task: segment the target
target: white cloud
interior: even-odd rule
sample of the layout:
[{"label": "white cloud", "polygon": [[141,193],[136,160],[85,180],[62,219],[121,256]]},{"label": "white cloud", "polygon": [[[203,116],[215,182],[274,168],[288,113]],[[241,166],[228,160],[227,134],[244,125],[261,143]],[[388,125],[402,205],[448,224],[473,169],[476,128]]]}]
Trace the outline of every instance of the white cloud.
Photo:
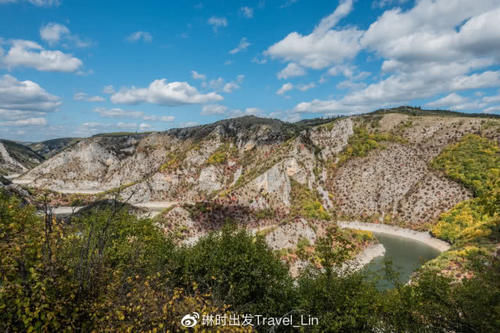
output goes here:
[{"label": "white cloud", "polygon": [[138,124],[136,123],[130,123],[122,122],[118,122],[116,125],[117,128],[122,129],[130,130],[134,130],[138,128]]},{"label": "white cloud", "polygon": [[192,75],[192,78],[196,80],[201,80],[205,81],[206,79],[206,75],[198,73],[198,72],[193,70],[191,71]]},{"label": "white cloud", "polygon": [[70,54],[66,54],[60,51],[45,50],[44,48],[35,42],[23,40],[14,40],[10,49],[0,60],[3,65],[9,68],[20,67],[30,67],[42,71],[76,72],[82,67],[82,61]]},{"label": "white cloud", "polygon": [[85,41],[76,35],[71,34],[70,30],[64,25],[56,23],[49,23],[46,25],[41,27],[40,31],[40,35],[42,39],[52,46],[61,42],[65,42],[66,46],[73,45],[77,47],[87,47],[91,44],[90,41]]},{"label": "white cloud", "polygon": [[286,79],[292,77],[302,76],[306,74],[306,71],[300,66],[295,63],[289,63],[286,67],[277,74],[278,79]]},{"label": "white cloud", "polygon": [[240,10],[243,16],[245,16],[247,18],[253,18],[254,12],[255,11],[251,8],[246,6],[242,7],[241,6]]},{"label": "white cloud", "polygon": [[408,2],[408,0],[374,0],[372,4],[372,8],[382,8],[394,5],[400,5],[404,4]]},{"label": "white cloud", "polygon": [[149,43],[152,42],[152,36],[149,32],[143,31],[138,31],[131,34],[127,37],[127,40],[130,42],[136,42],[141,41]]},{"label": "white cloud", "polygon": [[59,6],[60,4],[60,0],[27,0],[32,4],[38,6],[43,6],[47,7],[52,6]]},{"label": "white cloud", "polygon": [[112,85],[108,85],[103,88],[103,93],[106,94],[111,94],[115,93],[115,90],[113,86]]},{"label": "white cloud", "polygon": [[253,63],[260,64],[265,64],[267,63],[267,59],[260,56],[255,56],[252,60]]},{"label": "white cloud", "polygon": [[426,104],[427,106],[434,107],[447,107],[465,103],[468,102],[468,99],[462,96],[455,93],[452,93],[442,98],[432,102]]},{"label": "white cloud", "polygon": [[231,93],[235,90],[240,88],[240,85],[243,81],[245,76],[240,74],[237,77],[234,81],[227,82],[221,77],[211,80],[207,83],[208,82],[203,82],[202,85],[204,88],[209,87],[214,90],[217,91],[221,91],[227,93]]},{"label": "white cloud", "polygon": [[287,0],[279,7],[281,8],[285,8],[289,7],[299,1],[297,0]]},{"label": "white cloud", "polygon": [[433,102],[426,104],[427,106],[459,111],[477,111],[486,107],[487,103],[482,102],[479,100],[471,100],[468,98],[455,93],[452,93],[444,97]]},{"label": "white cloud", "polygon": [[239,117],[253,115],[261,115],[265,112],[262,109],[254,107],[249,107],[245,109],[244,110],[236,109],[230,111],[229,114],[232,117]]},{"label": "white cloud", "polygon": [[496,105],[498,106],[494,106],[486,108],[482,111],[485,113],[489,113],[487,114],[494,113],[499,113],[500,111],[500,105]]},{"label": "white cloud", "polygon": [[103,97],[99,96],[90,96],[87,94],[83,92],[77,92],[79,93],[75,93],[73,98],[77,101],[96,102],[104,102],[105,100]]},{"label": "white cloud", "polygon": [[288,62],[294,62],[299,64],[304,67],[316,69],[321,69],[336,63],[341,63],[348,59],[353,58],[359,51],[361,47],[359,41],[363,32],[355,28],[349,28],[341,30],[334,30],[333,28],[339,21],[350,13],[352,9],[353,0],[343,0],[333,13],[320,21],[311,34],[304,36],[296,32],[292,32],[282,40],[269,47],[265,53],[273,58],[283,59]]},{"label": "white cloud", "polygon": [[225,84],[223,88],[223,91],[227,93],[231,93],[235,90],[240,88],[240,87],[237,83],[233,82],[229,82]]},{"label": "white cloud", "polygon": [[132,131],[136,132],[145,131],[151,130],[152,126],[146,123],[126,122],[109,123],[93,122],[86,122],[81,124],[76,133],[82,136],[87,136],[92,135],[98,133],[120,131]]},{"label": "white cloud", "polygon": [[475,1],[463,0],[420,0],[411,10],[403,11],[398,8],[386,11],[377,21],[372,24],[361,40],[363,46],[375,51],[380,55],[388,59],[384,65],[384,69],[392,71],[405,69],[401,67],[413,64],[413,71],[416,65],[424,67],[429,63],[442,63],[476,61],[481,57],[499,58],[500,46],[498,42],[500,35],[497,25],[500,9],[498,1],[494,0],[479,0]]},{"label": "white cloud", "polygon": [[280,95],[284,95],[287,92],[293,89],[294,87],[292,83],[286,83],[281,86],[281,87],[276,93],[276,94]]},{"label": "white cloud", "polygon": [[41,117],[37,118],[30,118],[11,121],[0,121],[0,126],[12,126],[16,127],[33,126],[43,126],[47,125],[47,120],[44,118],[39,118]]},{"label": "white cloud", "polygon": [[385,11],[369,28],[361,40],[361,45],[378,54],[383,59],[381,80],[370,84],[352,81],[364,78],[370,73],[358,72],[343,64],[334,66],[328,73],[336,75],[342,74],[349,79],[341,83],[337,87],[349,87],[354,90],[339,99],[315,100],[298,104],[292,111],[297,112],[322,112],[328,114],[366,112],[376,108],[409,103],[415,100],[432,98],[437,95],[446,96],[428,104],[427,106],[476,111],[486,108],[488,102],[484,100],[471,100],[460,95],[459,92],[500,86],[500,72],[496,67],[500,62],[500,32],[496,27],[500,11],[500,4],[494,0],[479,0],[472,2],[465,0],[446,1],[442,0],[421,0],[416,2],[415,6],[407,11],[397,8]]},{"label": "white cloud", "polygon": [[198,122],[192,121],[187,121],[189,122],[184,122],[180,124],[180,127],[191,127],[198,126],[199,124]]},{"label": "white cloud", "polygon": [[159,119],[160,121],[165,122],[172,122],[176,119],[175,118],[174,116],[161,116]]},{"label": "white cloud", "polygon": [[0,0],[0,4],[13,3],[24,1],[28,2],[36,6],[43,7],[58,6],[60,5],[60,1],[58,0]]},{"label": "white cloud", "polygon": [[296,86],[297,89],[301,91],[306,91],[316,87],[316,84],[313,82],[312,82],[308,84],[300,84]]},{"label": "white cloud", "polygon": [[61,104],[59,97],[52,95],[48,93],[36,83],[28,80],[24,81],[19,81],[14,77],[8,74],[0,77],[0,126],[43,126],[47,124],[47,120],[44,117],[47,113],[56,111]]},{"label": "white cloud", "polygon": [[60,24],[54,23],[48,23],[47,25],[43,26],[40,30],[40,34],[42,39],[49,43],[50,45],[58,43],[63,37],[65,35],[66,35],[70,34],[70,30],[65,26]]},{"label": "white cloud", "polygon": [[201,115],[224,115],[230,117],[238,117],[250,115],[261,115],[265,112],[262,109],[254,107],[250,107],[243,109],[231,109],[223,105],[217,104],[212,104],[210,105],[205,105],[202,109]]},{"label": "white cloud", "polygon": [[[451,64],[445,65],[436,65],[423,70],[411,73],[400,73],[392,75],[385,79],[369,85],[365,88],[353,92],[337,100],[315,100],[298,104],[294,109],[295,112],[324,112],[328,114],[366,112],[378,107],[405,104],[417,99],[429,98],[436,95],[452,91],[458,91],[500,86],[500,71],[489,71],[478,74],[467,75],[468,67]],[[462,109],[472,109],[472,103],[462,107]]]},{"label": "white cloud", "polygon": [[96,108],[92,111],[98,113],[100,116],[108,118],[142,118],[144,117],[144,113],[140,111],[136,111],[124,110],[120,108],[114,108],[110,109],[104,108],[98,107],[100,108]]},{"label": "white cloud", "polygon": [[238,53],[247,49],[251,44],[248,42],[246,37],[243,37],[240,41],[238,46],[235,48],[229,51],[230,54],[234,54]]},{"label": "white cloud", "polygon": [[175,118],[174,116],[164,116],[148,115],[144,115],[143,119],[146,121],[153,121],[168,122],[172,122],[176,119]]},{"label": "white cloud", "polygon": [[482,98],[482,101],[486,103],[495,103],[500,102],[500,93],[499,95],[493,96],[486,96]]},{"label": "white cloud", "polygon": [[186,82],[173,82],[167,83],[166,78],[153,81],[147,88],[138,88],[134,87],[128,88],[123,88],[111,96],[112,103],[127,104],[149,103],[170,106],[174,106],[186,104],[203,104],[223,100],[223,97],[214,92],[212,92],[205,94],[200,93],[196,88],[191,86]]},{"label": "white cloud", "polygon": [[228,110],[228,108],[226,106],[218,104],[209,104],[211,105],[206,105],[202,107],[202,111],[201,114],[204,115],[208,115],[225,114]]},{"label": "white cloud", "polygon": [[214,17],[210,17],[208,21],[208,24],[212,25],[214,31],[217,32],[219,27],[227,27],[228,23],[227,24],[227,19],[224,17],[218,17],[212,16]]},{"label": "white cloud", "polygon": [[48,93],[36,83],[28,80],[24,81],[19,81],[13,76],[7,74],[0,77],[0,110],[7,111],[17,112],[40,113],[55,112],[61,104],[60,98]]}]

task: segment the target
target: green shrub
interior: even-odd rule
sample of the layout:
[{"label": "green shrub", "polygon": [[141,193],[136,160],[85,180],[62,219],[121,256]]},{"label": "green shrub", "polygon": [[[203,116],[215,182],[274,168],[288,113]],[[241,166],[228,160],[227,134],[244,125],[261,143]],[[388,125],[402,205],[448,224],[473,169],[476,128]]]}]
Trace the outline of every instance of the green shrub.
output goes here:
[{"label": "green shrub", "polygon": [[189,286],[194,280],[201,288],[210,289],[216,301],[232,305],[237,312],[258,314],[279,315],[287,312],[289,308],[293,305],[292,280],[289,276],[287,266],[283,264],[267,245],[262,237],[255,237],[243,230],[239,231],[227,225],[220,233],[212,233],[202,239],[191,248],[185,249],[184,256],[185,263],[183,275],[184,285]]},{"label": "green shrub", "polygon": [[330,214],[327,211],[322,204],[319,194],[315,191],[310,190],[307,186],[301,184],[291,179],[291,211],[292,215],[300,216],[308,218],[323,220],[330,220],[331,218]]},{"label": "green shrub", "polygon": [[389,133],[372,133],[368,131],[365,127],[356,127],[354,130],[354,134],[348,139],[348,144],[344,150],[340,155],[338,164],[342,164],[351,158],[356,157],[365,157],[371,151],[377,149],[382,149],[386,147],[381,143],[385,141],[396,142],[405,142],[404,139]]},{"label": "green shrub", "polygon": [[456,144],[450,146],[443,150],[441,154],[432,161],[432,166],[437,169],[441,170],[448,176],[453,179],[462,183],[473,191],[476,196],[482,196],[487,194],[500,186],[500,149],[496,143],[480,136],[471,134],[464,137]]}]

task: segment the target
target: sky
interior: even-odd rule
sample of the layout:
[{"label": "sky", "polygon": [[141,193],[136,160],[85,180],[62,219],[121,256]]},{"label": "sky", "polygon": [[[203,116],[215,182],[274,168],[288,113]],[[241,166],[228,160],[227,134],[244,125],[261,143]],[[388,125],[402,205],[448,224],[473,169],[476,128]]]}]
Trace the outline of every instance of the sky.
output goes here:
[{"label": "sky", "polygon": [[150,1],[112,0],[0,0],[0,138],[24,141],[36,141],[59,137],[79,137],[114,131],[158,131],[207,123],[222,119],[248,115],[277,118],[287,121],[368,112],[381,108],[405,105],[470,112],[500,114],[500,0],[209,0]]}]

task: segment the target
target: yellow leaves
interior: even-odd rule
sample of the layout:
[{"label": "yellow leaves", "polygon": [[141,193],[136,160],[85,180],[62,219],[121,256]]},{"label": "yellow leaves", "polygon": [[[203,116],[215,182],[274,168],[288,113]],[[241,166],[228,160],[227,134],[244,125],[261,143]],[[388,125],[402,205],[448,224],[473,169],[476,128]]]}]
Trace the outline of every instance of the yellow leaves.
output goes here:
[{"label": "yellow leaves", "polygon": [[118,319],[123,321],[125,318],[125,316],[122,311],[118,310],[117,309],[116,314],[118,318]]}]

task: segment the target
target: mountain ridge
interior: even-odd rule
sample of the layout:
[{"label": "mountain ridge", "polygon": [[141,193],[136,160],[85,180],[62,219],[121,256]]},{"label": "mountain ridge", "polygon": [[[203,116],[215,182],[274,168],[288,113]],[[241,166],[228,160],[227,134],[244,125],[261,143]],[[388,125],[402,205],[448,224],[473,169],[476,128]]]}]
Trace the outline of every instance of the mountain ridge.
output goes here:
[{"label": "mountain ridge", "polygon": [[[253,117],[242,117],[189,128],[142,134],[104,135],[83,139],[23,175],[20,180],[34,187],[62,191],[120,191],[133,202],[163,201],[192,202],[215,199],[232,200],[241,205],[253,208],[290,211],[294,209],[293,194],[299,187],[310,192],[312,206],[321,207],[335,216],[390,219],[417,226],[436,219],[440,213],[471,197],[471,193],[461,185],[447,178],[431,167],[430,162],[446,147],[468,134],[479,134],[498,141],[498,120],[494,117],[458,117],[454,115],[439,116],[414,108],[399,109],[394,112],[375,113],[323,120],[314,120],[293,124],[273,119]],[[411,112],[423,114],[415,116]]]}]

